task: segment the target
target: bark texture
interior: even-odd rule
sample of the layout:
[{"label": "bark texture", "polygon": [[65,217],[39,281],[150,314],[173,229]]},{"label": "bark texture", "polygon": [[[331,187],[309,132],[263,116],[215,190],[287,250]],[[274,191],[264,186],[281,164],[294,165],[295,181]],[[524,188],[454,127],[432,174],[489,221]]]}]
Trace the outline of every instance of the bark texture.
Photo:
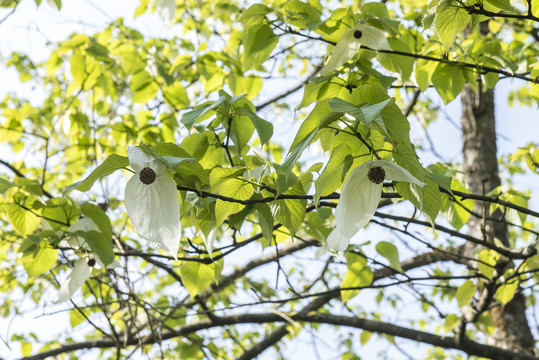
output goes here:
[{"label": "bark texture", "polygon": [[[463,166],[470,190],[474,193],[486,194],[501,184],[498,170],[494,104],[494,90],[474,90],[467,84],[461,94],[462,112]],[[497,306],[491,309],[490,313],[496,325],[496,330],[487,340],[489,344],[517,352],[534,353],[534,342],[525,313],[525,296],[518,294],[505,307]],[[472,216],[469,221],[470,235],[492,242],[495,237],[507,246],[508,242],[507,226],[503,221],[503,215],[499,212],[489,213],[489,206],[476,200],[473,213],[481,214],[481,217]],[[467,252],[470,256],[478,249],[477,245],[470,244]]]}]

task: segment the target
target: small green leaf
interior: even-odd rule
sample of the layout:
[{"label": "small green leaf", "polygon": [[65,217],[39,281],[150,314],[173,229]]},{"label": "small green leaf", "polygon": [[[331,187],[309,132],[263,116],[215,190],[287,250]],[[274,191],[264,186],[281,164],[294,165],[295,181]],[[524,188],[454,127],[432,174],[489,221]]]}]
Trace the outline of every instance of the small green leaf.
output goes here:
[{"label": "small green leaf", "polygon": [[369,340],[371,337],[373,333],[369,331],[363,330],[360,335],[360,339],[361,345],[365,345]]},{"label": "small green leaf", "polygon": [[334,149],[326,166],[318,178],[315,183],[316,194],[317,198],[328,195],[337,189],[341,185],[346,174],[350,168],[353,162],[353,158],[351,156],[351,148],[345,143],[341,143]]},{"label": "small green leaf", "polygon": [[471,15],[468,14],[467,10],[462,7],[458,6],[456,2],[453,2],[452,4],[444,8],[436,14],[435,23],[436,31],[445,48],[449,49],[455,40],[457,34],[463,31],[466,26],[471,19]]},{"label": "small green leaf", "polygon": [[446,316],[444,323],[444,331],[447,332],[451,331],[458,323],[459,321],[459,317],[455,314],[450,314]]},{"label": "small green leaf", "polygon": [[119,169],[125,168],[129,163],[129,158],[115,154],[112,154],[87,177],[83,180],[72,184],[65,187],[62,193],[62,196],[66,196],[72,191],[76,189],[83,192],[90,190],[94,183],[98,180],[113,173]]},{"label": "small green leaf", "polygon": [[500,255],[493,250],[484,249],[480,251],[478,256],[478,260],[477,264],[479,272],[487,277],[491,280],[493,275],[495,266]]},{"label": "small green leaf", "polygon": [[[367,264],[367,260],[362,256],[351,253],[346,253],[345,255],[347,262],[347,271],[340,286],[342,288],[346,288],[365,287],[371,285],[373,279],[373,275],[372,271]],[[341,290],[341,297],[343,302],[346,302],[356,296],[362,290],[358,289],[356,290]]]},{"label": "small green leaf", "polygon": [[385,241],[381,241],[376,245],[376,249],[379,254],[384,257],[389,261],[391,268],[401,273],[404,272],[401,266],[399,258],[398,250],[394,244]]},{"label": "small green leaf", "polygon": [[311,112],[303,122],[300,127],[296,135],[285,160],[282,165],[282,169],[286,175],[290,173],[302,153],[309,145],[316,135],[319,129],[324,127],[336,120],[342,115],[332,110],[329,104],[329,100],[324,100],[317,103]]},{"label": "small green leaf", "polygon": [[[295,233],[303,222],[305,217],[307,203],[307,199],[289,199],[285,200],[278,200],[276,203],[278,207],[277,218],[290,232],[291,234]],[[302,184],[299,180],[294,186],[284,193],[287,195],[306,195]]]},{"label": "small green leaf", "polygon": [[215,109],[225,102],[227,100],[227,96],[220,96],[219,99],[214,102],[207,102],[201,105],[197,108],[191,111],[184,113],[181,118],[181,123],[185,125],[189,130],[192,128],[199,118],[207,112]]},{"label": "small green leaf", "polygon": [[19,249],[19,251],[22,255],[21,261],[26,271],[30,277],[35,277],[44,273],[50,269],[56,264],[59,250],[51,248],[48,244],[41,242],[41,237],[37,236],[29,236],[24,240]]},{"label": "small green leaf", "polygon": [[415,68],[415,78],[418,85],[421,91],[426,91],[429,87],[431,83],[432,76],[438,65],[436,62],[423,59],[418,59]]},{"label": "small green leaf", "polygon": [[271,210],[267,204],[257,204],[255,208],[257,212],[260,228],[261,226],[263,236],[271,243],[273,239],[273,233],[274,219]]},{"label": "small green leaf", "polygon": [[277,44],[280,38],[274,34],[272,27],[265,23],[256,23],[249,26],[246,26],[243,31],[242,40],[244,47],[244,54],[243,61],[244,69],[247,70],[252,69],[257,67],[266,61]]},{"label": "small green leaf", "polygon": [[470,280],[466,280],[461,286],[459,286],[456,293],[456,297],[459,307],[470,304],[471,301],[474,295],[477,290],[477,286]]},{"label": "small green leaf", "polygon": [[272,9],[262,4],[254,4],[244,11],[240,18],[237,20],[240,22],[244,22],[251,18],[252,17],[263,16],[271,12],[273,10]]},{"label": "small green leaf", "polygon": [[212,282],[215,279],[220,275],[216,263],[206,264],[196,261],[185,261],[180,268],[180,275],[184,285],[192,298],[206,289]]},{"label": "small green leaf", "polygon": [[242,113],[248,116],[251,120],[259,136],[262,145],[268,142],[271,137],[272,137],[273,133],[273,125],[269,122],[261,118],[255,113],[247,106],[237,109]]},{"label": "small green leaf", "polygon": [[22,208],[22,207],[16,204],[9,204],[7,207],[7,212],[10,224],[23,236],[33,233],[37,228],[41,222],[41,218],[35,215],[31,212]]},{"label": "small green leaf", "polygon": [[104,46],[100,44],[96,41],[92,39],[92,40],[89,46],[86,50],[86,53],[98,60],[109,63],[113,61],[110,57],[108,49]]},{"label": "small green leaf", "polygon": [[513,11],[509,0],[486,0],[486,2],[494,6],[499,9],[507,11]]},{"label": "small green leaf", "polygon": [[[223,196],[239,200],[248,200],[254,193],[254,188],[250,183],[242,180],[233,178],[222,183],[219,189],[219,194]],[[217,199],[215,210],[216,224],[222,224],[229,215],[239,212],[244,208],[244,205],[240,203]]]},{"label": "small green leaf", "polygon": [[6,191],[12,187],[16,186],[17,185],[9,181],[3,177],[0,177],[0,194],[4,195]]},{"label": "small green leaf", "polygon": [[465,73],[466,70],[458,66],[450,64],[440,63],[436,69],[432,76],[432,82],[435,88],[441,97],[445,104],[447,104],[456,98],[461,92],[466,82]]},{"label": "small green leaf", "polygon": [[151,147],[147,146],[140,146],[145,150],[158,159],[169,169],[173,171],[184,161],[190,162],[194,162],[197,160],[194,158],[179,146],[173,143],[160,143]]},{"label": "small green leaf", "polygon": [[[516,293],[519,285],[519,278],[512,278],[511,280],[501,285],[497,290],[494,296],[494,298],[500,302],[502,306],[506,305],[510,301],[512,300]],[[505,276],[512,274],[512,271],[508,271]]]}]

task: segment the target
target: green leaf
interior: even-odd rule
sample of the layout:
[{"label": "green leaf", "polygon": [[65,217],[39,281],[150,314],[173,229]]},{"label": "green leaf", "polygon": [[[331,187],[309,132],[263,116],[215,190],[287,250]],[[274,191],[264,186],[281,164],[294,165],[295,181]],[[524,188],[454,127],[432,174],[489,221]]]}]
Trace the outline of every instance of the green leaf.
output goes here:
[{"label": "green leaf", "polygon": [[484,249],[480,251],[477,257],[478,260],[477,265],[479,272],[491,280],[494,273],[495,266],[500,256],[495,250]]},{"label": "green leaf", "polygon": [[285,160],[281,166],[282,170],[287,174],[291,172],[294,166],[303,152],[309,145],[314,138],[316,134],[317,130],[311,132],[309,135],[299,142],[295,148],[290,150]]},{"label": "green leaf", "polygon": [[269,122],[261,118],[255,113],[247,106],[243,106],[242,108],[238,109],[240,112],[248,116],[251,120],[259,136],[261,144],[265,144],[269,141],[273,134],[273,125]]},{"label": "green leaf", "polygon": [[192,298],[206,289],[220,274],[218,266],[214,263],[206,264],[196,261],[185,261],[180,268],[180,275],[184,285]]},{"label": "green leaf", "polygon": [[214,102],[207,102],[201,105],[197,108],[191,111],[184,113],[181,118],[181,123],[185,125],[189,131],[192,128],[199,118],[207,112],[215,109],[225,102],[228,98],[226,96],[222,96]]},{"label": "green leaf", "polygon": [[456,293],[456,297],[459,307],[463,308],[462,307],[470,303],[474,295],[477,290],[477,286],[470,280],[466,280],[461,286],[459,286]]},{"label": "green leaf", "polygon": [[[305,216],[307,203],[307,199],[289,199],[285,200],[279,200],[275,203],[278,206],[277,219],[289,230],[291,234],[295,233],[303,222]],[[287,195],[306,195],[302,184],[299,180],[294,186],[284,193]]]},{"label": "green leaf", "polygon": [[92,40],[89,46],[86,50],[86,53],[98,60],[109,63],[113,61],[110,57],[108,49],[104,46],[100,44],[96,41],[92,39]]},{"label": "green leaf", "polygon": [[148,150],[151,154],[162,162],[166,167],[172,171],[174,171],[179,165],[185,161],[190,162],[194,162],[197,160],[194,158],[179,146],[173,143],[160,143],[150,147],[141,145],[144,150]]},{"label": "green leaf", "polygon": [[302,153],[314,138],[319,129],[324,127],[336,120],[341,116],[341,114],[334,112],[329,105],[329,100],[324,100],[317,103],[311,112],[303,122],[298,131],[292,144],[285,160],[282,165],[282,170],[287,174],[289,174]]},{"label": "green leaf", "polygon": [[4,195],[6,191],[12,187],[14,187],[17,185],[0,176],[0,194]]},{"label": "green leaf", "polygon": [[363,122],[365,117],[363,113],[359,107],[337,97],[335,97],[329,100],[329,105],[332,110],[339,112],[346,113]]},{"label": "green leaf", "polygon": [[[519,285],[519,281],[518,276],[501,285],[497,290],[494,296],[494,298],[500,302],[502,306],[506,305],[510,301],[512,300],[517,291]],[[513,271],[511,269],[503,276],[512,275]]]},{"label": "green leaf", "polygon": [[115,254],[112,248],[112,238],[107,238],[107,236],[100,232],[91,230],[93,231],[87,231],[85,239],[88,244],[93,252],[96,253],[104,264],[106,266],[113,262]]},{"label": "green leaf", "polygon": [[353,163],[353,159],[351,156],[351,148],[345,143],[341,143],[334,149],[326,166],[318,178],[315,182],[316,195],[317,199],[321,197],[329,194],[336,190],[341,185],[346,174]]},{"label": "green leaf", "polygon": [[[342,288],[365,287],[371,285],[373,280],[373,275],[372,271],[367,264],[365,257],[351,253],[346,253],[345,255],[347,267],[347,271],[340,286]],[[346,302],[356,296],[362,290],[358,289],[356,290],[341,290],[341,297],[343,302]]]},{"label": "green leaf", "polygon": [[364,116],[364,121],[366,125],[368,125],[380,115],[381,113],[393,99],[389,98],[381,102],[373,104],[368,104],[361,107],[361,110]]},{"label": "green leaf", "polygon": [[389,242],[381,241],[376,245],[376,249],[379,254],[384,257],[389,261],[391,268],[401,273],[404,272],[401,266],[399,258],[398,250],[395,245]]},{"label": "green leaf", "polygon": [[152,76],[146,71],[142,70],[132,75],[130,85],[130,89],[133,94],[132,99],[133,102],[143,104],[156,97],[159,87],[156,83]]},{"label": "green leaf", "polygon": [[[212,170],[209,179],[211,186],[211,190],[214,192],[218,191],[221,186],[228,180],[233,179],[237,177],[241,177],[247,169],[242,167],[243,168],[225,168],[217,167]],[[239,179],[235,179],[239,181]]]},{"label": "green leaf", "polygon": [[486,0],[486,2],[502,10],[509,11],[513,11],[509,0]]},{"label": "green leaf", "polygon": [[440,63],[436,69],[432,76],[432,82],[435,88],[441,97],[445,104],[447,104],[456,98],[461,92],[466,82],[464,74],[465,70],[458,66],[450,64]]},{"label": "green leaf", "polygon": [[459,318],[456,314],[450,314],[446,316],[444,323],[444,331],[447,332],[451,331],[459,322],[460,319]]},{"label": "green leaf", "polygon": [[[468,14],[467,10],[462,7],[457,6],[457,2],[453,2],[450,6],[445,7],[440,11],[436,13],[435,24],[436,31],[445,48],[449,49],[455,40],[457,34],[463,31],[466,26],[471,19],[471,15]],[[441,6],[437,9],[443,8]]]},{"label": "green leaf", "polygon": [[244,49],[243,65],[245,70],[254,69],[266,61],[277,44],[280,38],[274,34],[272,29],[267,23],[258,23],[245,27],[243,33],[242,37]]},{"label": "green leaf", "polygon": [[361,345],[365,345],[370,339],[373,333],[369,331],[363,330],[360,335],[360,341]]},{"label": "green leaf", "polygon": [[19,249],[19,251],[22,255],[21,261],[29,277],[35,277],[46,272],[56,264],[58,256],[58,250],[51,247],[46,243],[41,241],[41,237],[37,236],[29,236],[24,240]]},{"label": "green leaf", "polygon": [[61,8],[62,3],[61,0],[47,0],[47,4],[48,2],[54,9],[59,11]]},{"label": "green leaf", "polygon": [[[387,53],[378,53],[378,58],[383,67],[389,70],[400,74],[403,81],[407,81],[410,77],[413,70],[413,66],[415,59],[410,57],[399,55]],[[388,41],[389,44],[393,50],[408,53],[412,52],[408,44],[403,41],[399,39],[393,38],[389,38]]]},{"label": "green leaf", "polygon": [[301,28],[307,28],[312,31],[315,28],[321,23],[320,20],[321,13],[316,9],[309,4],[298,0],[294,0],[290,1],[287,1],[283,9],[284,14],[287,21],[291,24],[297,26]]},{"label": "green leaf", "polygon": [[112,227],[109,218],[103,210],[97,206],[90,203],[85,203],[80,207],[84,216],[92,220],[98,227],[99,231],[92,230],[85,233],[85,239],[92,251],[97,254],[105,266],[109,265],[114,259],[115,255],[112,246]]},{"label": "green leaf", "polygon": [[273,11],[272,10],[272,9],[262,4],[255,4],[251,6],[241,15],[241,17],[237,20],[240,22],[245,22],[250,19],[250,18],[255,17],[263,16]]},{"label": "green leaf", "polygon": [[72,184],[65,187],[62,193],[62,196],[66,196],[72,191],[76,189],[82,192],[90,190],[94,183],[98,180],[113,173],[119,169],[125,168],[129,163],[129,158],[115,154],[112,154],[87,177],[83,180]]},{"label": "green leaf", "polygon": [[263,236],[271,243],[273,239],[273,232],[274,220],[273,215],[270,208],[267,204],[256,204],[256,209],[260,227],[261,227]]},{"label": "green leaf", "polygon": [[41,222],[41,218],[35,215],[29,211],[24,209],[20,206],[16,204],[9,204],[7,207],[7,213],[9,220],[10,224],[23,236],[33,233],[37,228]]},{"label": "green leaf", "polygon": [[[241,179],[231,179],[222,183],[219,189],[219,193],[220,195],[238,200],[248,200],[254,193],[254,188],[251,184]],[[217,199],[215,210],[216,224],[222,224],[230,214],[236,213],[240,211],[244,208],[244,205],[240,203]]]},{"label": "green leaf", "polygon": [[416,64],[415,71],[415,78],[417,83],[419,87],[422,92],[426,91],[429,87],[431,83],[432,76],[438,65],[436,62],[422,59],[418,59]]}]

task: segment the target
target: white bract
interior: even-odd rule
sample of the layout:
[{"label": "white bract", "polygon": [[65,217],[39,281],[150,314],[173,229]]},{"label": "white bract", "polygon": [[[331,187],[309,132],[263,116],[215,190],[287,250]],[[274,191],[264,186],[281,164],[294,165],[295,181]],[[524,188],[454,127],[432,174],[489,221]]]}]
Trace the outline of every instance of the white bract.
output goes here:
[{"label": "white bract", "polygon": [[391,50],[384,33],[380,30],[369,26],[360,24],[349,30],[345,33],[343,35],[336,44],[327,63],[320,72],[321,76],[325,76],[337,69],[353,57],[355,53],[359,50],[362,45],[374,50]]},{"label": "white bract", "polygon": [[166,167],[160,160],[146,153],[138,147],[129,145],[128,150],[129,162],[135,173],[127,183],[125,191],[125,203],[128,214],[137,232],[144,238],[160,247],[176,257],[181,237],[181,225],[178,193],[175,183],[166,173]]},{"label": "white bract", "polygon": [[[86,257],[80,259],[75,266],[70,274],[62,284],[59,291],[57,303],[69,300],[82,285],[90,275],[92,268],[87,262],[92,261],[94,267],[101,269],[105,268],[103,261],[94,253],[92,251],[87,259]],[[79,250],[85,247],[86,242],[82,233],[92,231],[99,231],[98,226],[90,219],[86,217],[80,219],[73,225],[67,229],[68,235],[66,240],[73,249]],[[121,266],[117,260],[115,260],[110,264],[106,268],[109,269]]]},{"label": "white bract", "polygon": [[[57,302],[58,303],[66,301],[70,299],[82,285],[90,275],[93,267],[100,269],[105,268],[105,267],[99,257],[94,253],[90,253],[88,258],[84,257],[79,260],[71,272],[61,286],[59,292]],[[115,260],[106,267],[107,269],[111,269],[122,265]],[[93,263],[91,267],[89,261]]]},{"label": "white bract", "polygon": [[327,239],[327,244],[328,248],[343,252],[347,247],[352,237],[369,222],[376,210],[381,198],[383,183],[384,180],[389,180],[409,182],[423,187],[425,184],[414,177],[405,169],[389,161],[380,160],[365,163],[351,171],[343,186],[340,199],[337,205],[335,214],[336,226]]}]

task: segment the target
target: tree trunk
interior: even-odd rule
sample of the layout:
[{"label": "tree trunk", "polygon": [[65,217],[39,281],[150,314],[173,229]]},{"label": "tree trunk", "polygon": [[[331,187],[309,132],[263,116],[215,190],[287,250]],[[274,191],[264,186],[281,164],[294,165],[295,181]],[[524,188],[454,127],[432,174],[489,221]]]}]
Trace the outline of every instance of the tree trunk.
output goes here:
[{"label": "tree trunk", "polygon": [[[482,91],[479,83],[479,90],[475,91],[467,83],[461,95],[462,111],[463,167],[470,190],[477,194],[485,194],[501,184],[498,169],[494,106],[494,90]],[[525,297],[519,293],[505,307],[497,306],[493,307],[490,312],[496,326],[494,333],[486,339],[489,344],[502,348],[520,352],[534,353],[534,341],[525,314]],[[483,216],[477,217],[472,215],[468,224],[470,234],[491,243],[495,237],[508,247],[508,239],[507,226],[503,221],[503,214],[497,212],[489,214],[489,206],[479,201],[475,201],[474,212]],[[472,256],[478,246],[471,245],[466,253]],[[487,218],[499,219],[501,221],[487,220]]]}]

